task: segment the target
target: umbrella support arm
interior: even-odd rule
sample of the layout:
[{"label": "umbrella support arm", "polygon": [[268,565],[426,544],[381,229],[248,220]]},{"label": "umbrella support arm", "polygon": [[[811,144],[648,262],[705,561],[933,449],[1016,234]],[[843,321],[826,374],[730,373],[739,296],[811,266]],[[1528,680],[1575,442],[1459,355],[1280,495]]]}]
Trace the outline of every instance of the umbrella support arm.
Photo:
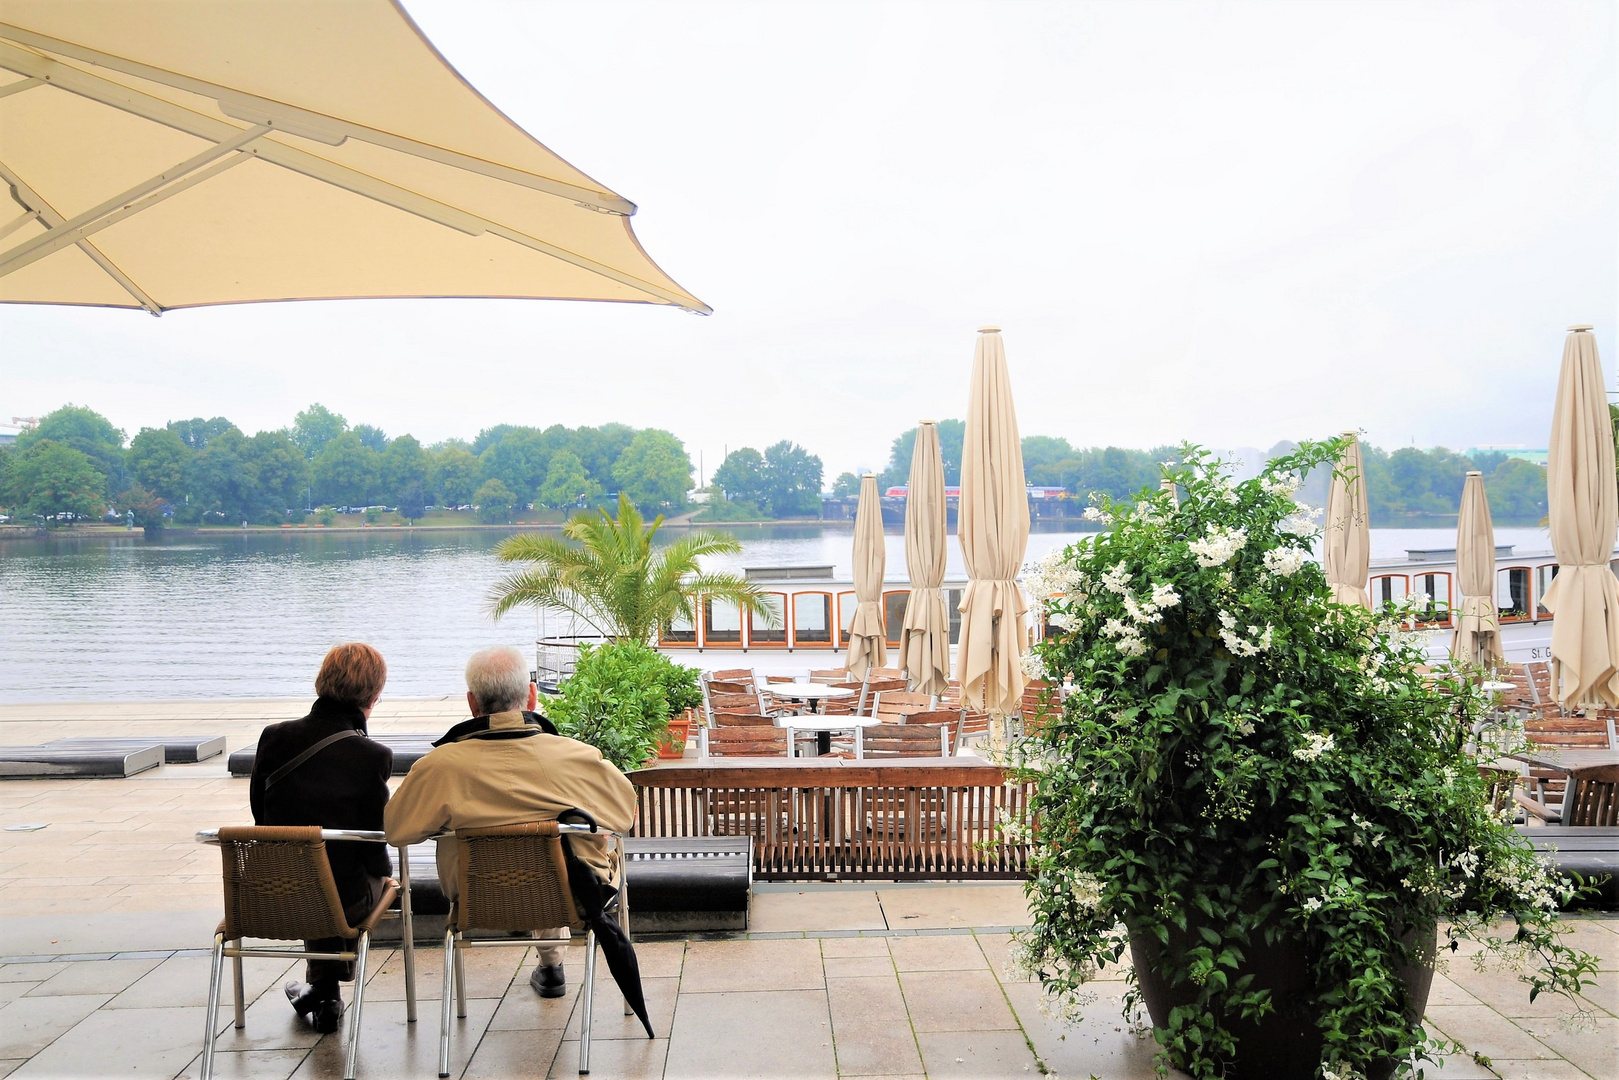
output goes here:
[{"label": "umbrella support arm", "polygon": [[272,131],[267,125],[245,130],[236,135],[88,210],[0,254],[0,278],[141,211],[246,160],[238,151]]}]

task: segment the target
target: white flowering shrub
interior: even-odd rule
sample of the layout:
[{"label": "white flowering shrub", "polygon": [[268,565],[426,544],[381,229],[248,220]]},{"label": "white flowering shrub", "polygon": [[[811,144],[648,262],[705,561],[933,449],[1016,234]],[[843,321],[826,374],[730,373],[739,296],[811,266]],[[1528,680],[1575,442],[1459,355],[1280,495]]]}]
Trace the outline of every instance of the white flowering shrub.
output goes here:
[{"label": "white flowering shrub", "polygon": [[[1158,975],[1197,1004],[1171,1011],[1160,1060],[1200,1078],[1224,1075],[1236,1046],[1226,1019],[1284,1007],[1313,1017],[1323,1036],[1322,1077],[1377,1075],[1394,1059],[1431,1055],[1441,1046],[1405,1015],[1404,988],[1395,973],[1414,959],[1411,944],[1435,927],[1526,958],[1528,992],[1578,993],[1595,962],[1558,941],[1557,909],[1570,895],[1514,838],[1466,750],[1483,702],[1467,684],[1443,695],[1422,680],[1422,638],[1399,613],[1372,614],[1333,604],[1322,570],[1310,554],[1315,512],[1293,501],[1302,473],[1334,461],[1342,443],[1307,444],[1248,482],[1232,484],[1220,464],[1193,446],[1163,472],[1182,494],[1145,489],[1131,505],[1097,502],[1106,530],[1029,569],[1023,580],[1052,627],[1027,669],[1072,687],[1059,714],[1013,751],[1037,787],[1028,822],[1008,824],[1031,842],[1031,927],[1018,938],[1023,963],[1066,1010],[1078,1008],[1095,973],[1121,959],[1131,936],[1158,942]],[[1317,989],[1296,1001],[1275,1002],[1240,976],[1244,951],[1260,935],[1294,941],[1313,967]],[[1508,940],[1492,936],[1502,917],[1515,923]]]}]

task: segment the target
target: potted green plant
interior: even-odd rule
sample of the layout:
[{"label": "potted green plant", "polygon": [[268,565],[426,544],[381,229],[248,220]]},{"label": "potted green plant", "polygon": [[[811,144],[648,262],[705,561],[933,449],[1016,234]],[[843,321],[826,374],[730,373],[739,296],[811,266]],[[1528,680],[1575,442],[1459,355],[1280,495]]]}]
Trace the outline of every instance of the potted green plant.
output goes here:
[{"label": "potted green plant", "polygon": [[582,646],[575,670],[560,686],[560,696],[547,704],[547,714],[561,733],[596,746],[608,760],[627,773],[639,768],[658,756],[660,746],[668,739],[672,720],[701,702],[697,670],[680,665],[645,645],[635,641],[616,641],[597,646]]},{"label": "potted green plant", "polygon": [[1062,1007],[1079,1008],[1089,979],[1130,952],[1134,985],[1125,1011],[1146,1004],[1164,1065],[1199,1077],[1341,1078],[1390,1075],[1398,1064],[1446,1051],[1420,1024],[1438,935],[1451,950],[1463,937],[1522,961],[1528,993],[1576,993],[1594,970],[1594,960],[1560,943],[1557,911],[1571,896],[1516,839],[1466,749],[1481,699],[1465,682],[1438,688],[1424,680],[1422,637],[1392,618],[1334,604],[1310,546],[1318,527],[1292,496],[1305,472],[1334,462],[1343,444],[1315,442],[1269,464],[1258,478],[1233,484],[1221,464],[1193,446],[1163,472],[1174,488],[1143,491],[1131,505],[1103,499],[1089,513],[1108,529],[1046,560],[1025,579],[1052,630],[1028,660],[1029,673],[1071,687],[1058,711],[1016,749],[1036,787],[1026,827],[1031,833],[1030,928],[1019,937],[1021,959]]}]

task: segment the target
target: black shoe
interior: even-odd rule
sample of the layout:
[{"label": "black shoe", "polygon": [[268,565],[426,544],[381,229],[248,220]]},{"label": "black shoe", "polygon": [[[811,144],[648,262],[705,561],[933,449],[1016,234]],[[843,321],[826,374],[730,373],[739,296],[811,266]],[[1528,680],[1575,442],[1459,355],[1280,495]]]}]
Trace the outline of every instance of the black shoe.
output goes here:
[{"label": "black shoe", "polygon": [[322,999],[324,995],[317,993],[314,987],[307,983],[293,981],[285,984],[284,991],[295,1012],[301,1017],[307,1017]]},{"label": "black shoe", "polygon": [[337,1031],[344,1011],[344,1005],[340,997],[332,997],[321,1000],[316,1006],[310,1019],[310,1023],[318,1033],[327,1034]]},{"label": "black shoe", "polygon": [[559,963],[554,965],[541,965],[536,968],[529,981],[531,987],[541,998],[559,998],[565,996],[566,990],[563,965]]},{"label": "black shoe", "polygon": [[284,985],[284,991],[296,1013],[311,1024],[318,1033],[329,1033],[336,1030],[343,1012],[343,1004],[336,984],[313,985],[299,982],[290,982]]}]

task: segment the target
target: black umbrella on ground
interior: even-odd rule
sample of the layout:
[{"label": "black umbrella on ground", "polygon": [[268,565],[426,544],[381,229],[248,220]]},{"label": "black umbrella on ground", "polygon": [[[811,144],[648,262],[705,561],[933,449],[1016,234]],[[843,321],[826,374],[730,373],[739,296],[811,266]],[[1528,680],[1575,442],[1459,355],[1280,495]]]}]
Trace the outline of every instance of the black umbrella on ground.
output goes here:
[{"label": "black umbrella on ground", "polygon": [[[564,836],[563,850],[573,901],[588,929],[594,932],[610,971],[626,1002],[641,1021],[650,1039],[655,1037],[648,1015],[637,957],[629,937],[609,909],[619,898],[618,890],[600,881],[592,869],[574,855],[570,837]],[[570,809],[558,815],[557,822],[585,824],[594,832],[598,828],[592,816],[582,810]]]}]

